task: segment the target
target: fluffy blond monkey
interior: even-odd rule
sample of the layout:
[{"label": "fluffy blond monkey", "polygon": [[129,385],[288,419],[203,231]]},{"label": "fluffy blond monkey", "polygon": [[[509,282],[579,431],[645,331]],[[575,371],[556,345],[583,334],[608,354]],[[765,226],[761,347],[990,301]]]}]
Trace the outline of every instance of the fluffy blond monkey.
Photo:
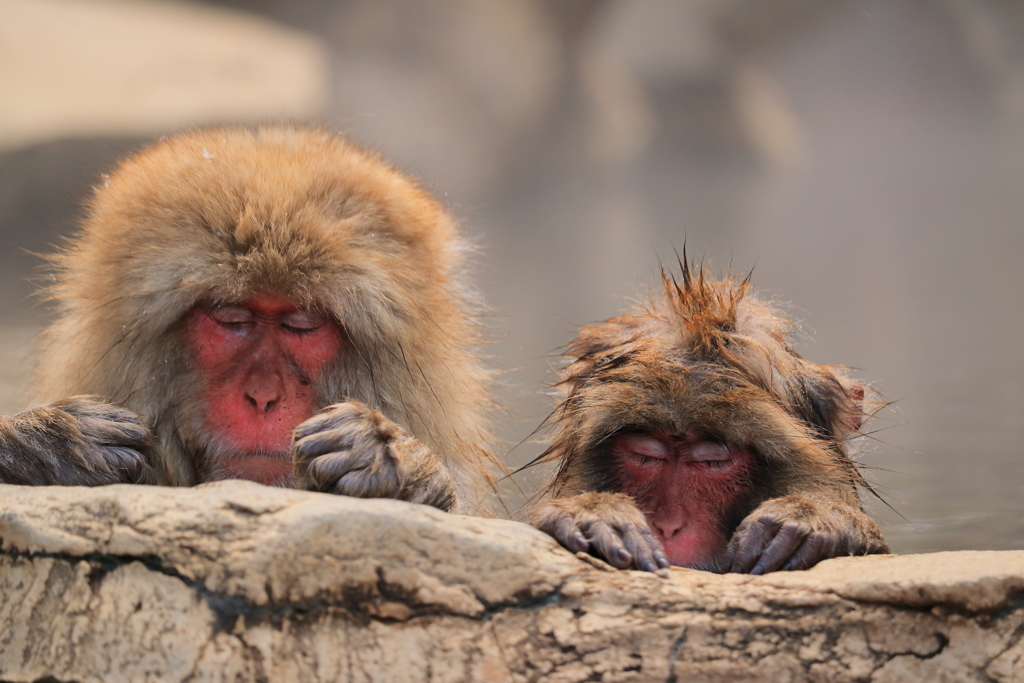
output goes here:
[{"label": "fluffy blond monkey", "polygon": [[122,482],[180,486],[231,478],[354,496],[395,498],[451,510],[474,510],[483,500],[496,470],[486,419],[488,373],[474,352],[480,332],[473,318],[481,304],[466,278],[467,245],[442,207],[418,186],[375,155],[326,130],[286,126],[230,127],[196,131],[164,140],[125,161],[94,192],[82,230],[53,258],[55,282],[48,292],[59,315],[42,337],[33,397],[43,405],[0,421],[0,482],[36,485],[99,485]]}]

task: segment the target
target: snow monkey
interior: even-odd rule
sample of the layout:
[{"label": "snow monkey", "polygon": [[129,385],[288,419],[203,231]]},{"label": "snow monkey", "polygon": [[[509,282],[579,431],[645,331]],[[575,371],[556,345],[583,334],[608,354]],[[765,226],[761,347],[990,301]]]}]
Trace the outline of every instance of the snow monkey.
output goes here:
[{"label": "snow monkey", "polygon": [[629,314],[584,328],[566,351],[570,361],[559,382],[566,394],[550,418],[554,426],[553,440],[542,458],[557,459],[561,465],[530,521],[572,551],[589,551],[617,567],[652,571],[672,565],[722,572],[761,573],[806,568],[832,556],[889,552],[877,525],[862,509],[858,488],[865,483],[849,454],[849,440],[881,403],[865,398],[866,388],[846,377],[842,368],[802,360],[789,343],[794,325],[784,314],[751,295],[749,278],[716,280],[683,261],[681,283],[662,272],[663,290]]},{"label": "snow monkey", "polygon": [[387,497],[432,505],[445,510],[467,510],[482,500],[495,472],[486,417],[489,375],[476,355],[478,298],[466,279],[467,244],[440,204],[381,159],[326,130],[287,126],[211,128],[168,138],[123,162],[95,191],[81,232],[53,257],[54,283],[48,292],[58,316],[42,337],[32,398],[45,404],[0,421],[0,482],[36,485],[99,485],[122,482],[180,486],[230,478],[364,497]]}]

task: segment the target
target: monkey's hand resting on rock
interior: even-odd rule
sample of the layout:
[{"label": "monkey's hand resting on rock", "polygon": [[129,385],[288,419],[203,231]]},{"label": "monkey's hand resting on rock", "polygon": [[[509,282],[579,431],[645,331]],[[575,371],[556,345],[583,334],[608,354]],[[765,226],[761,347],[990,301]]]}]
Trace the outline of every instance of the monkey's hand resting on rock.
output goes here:
[{"label": "monkey's hand resting on rock", "polygon": [[572,552],[587,552],[620,569],[634,568],[653,572],[671,565],[643,515],[629,496],[619,493],[589,492],[572,497],[552,499],[541,504],[531,513],[530,521],[533,526],[547,533]]},{"label": "monkey's hand resting on rock", "polygon": [[151,468],[147,457],[152,444],[151,435],[138,416],[128,410],[85,396],[79,396],[31,409],[0,421],[0,483],[31,485],[77,485],[94,486],[122,483],[145,483],[150,480]]},{"label": "monkey's hand resting on rock", "polygon": [[808,569],[824,559],[849,555],[860,555],[889,552],[877,524],[865,513],[826,495],[795,493],[764,502],[743,520],[733,535],[725,555],[723,564],[726,571],[737,573],[763,574],[771,571]]},{"label": "monkey's hand resting on rock", "polygon": [[434,506],[442,510],[454,512],[458,501],[451,475],[438,456],[396,424],[377,411],[355,401],[330,406],[296,427],[292,452],[297,488],[364,498],[390,498]]},{"label": "monkey's hand resting on rock", "polygon": [[[889,552],[877,524],[863,512],[826,495],[792,494],[762,503],[739,525],[730,542],[718,571],[738,573],[762,574],[773,571],[806,569],[825,559],[839,556],[872,554]],[[621,569],[632,568],[651,571],[670,566],[664,550],[633,500],[624,494],[591,492],[572,497],[544,501],[531,515],[530,522],[573,552],[588,552]]]}]

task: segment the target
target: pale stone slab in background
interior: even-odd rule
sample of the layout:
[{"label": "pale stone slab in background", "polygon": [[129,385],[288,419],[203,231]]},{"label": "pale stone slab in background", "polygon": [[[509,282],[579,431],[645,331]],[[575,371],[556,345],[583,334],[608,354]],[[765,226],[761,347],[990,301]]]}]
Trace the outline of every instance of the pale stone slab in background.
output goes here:
[{"label": "pale stone slab in background", "polygon": [[0,69],[0,150],[63,137],[154,134],[203,123],[266,118],[306,118],[320,116],[327,102],[328,59],[325,45],[309,35],[248,14],[191,3],[142,0],[0,0],[0,45],[4,46]]}]

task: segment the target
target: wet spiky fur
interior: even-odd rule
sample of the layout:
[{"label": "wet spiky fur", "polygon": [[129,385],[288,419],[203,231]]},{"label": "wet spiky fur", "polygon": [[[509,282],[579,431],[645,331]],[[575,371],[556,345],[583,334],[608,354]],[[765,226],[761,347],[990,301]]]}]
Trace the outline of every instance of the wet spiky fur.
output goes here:
[{"label": "wet spiky fur", "polygon": [[327,130],[286,126],[230,127],[202,130],[166,139],[123,162],[95,191],[81,232],[54,258],[55,283],[48,291],[59,316],[44,335],[37,366],[34,400],[49,401],[75,394],[95,394],[139,413],[156,434],[160,484],[195,484],[196,475],[187,445],[187,425],[195,420],[196,375],[183,349],[180,320],[198,301],[240,301],[253,294],[269,290],[300,302],[317,302],[331,312],[346,331],[347,349],[316,388],[321,406],[353,398],[381,411],[439,453],[462,484],[477,491],[491,479],[490,433],[486,421],[488,374],[477,356],[479,299],[466,280],[467,243],[442,207],[414,183],[380,159]]},{"label": "wet spiky fur", "polygon": [[797,490],[823,489],[851,506],[860,507],[857,487],[864,482],[848,454],[849,442],[864,418],[881,404],[862,398],[864,389],[845,376],[843,368],[814,363],[801,358],[790,345],[794,324],[784,313],[752,296],[749,278],[712,279],[700,268],[681,262],[681,282],[662,271],[662,288],[630,313],[583,329],[565,352],[570,361],[558,385],[565,396],[550,418],[555,434],[543,458],[560,461],[559,471],[546,492],[558,498],[586,492],[618,490],[605,446],[611,436],[622,431],[666,429],[677,434],[692,430],[703,437],[752,448],[760,458],[757,497],[750,505]]}]

